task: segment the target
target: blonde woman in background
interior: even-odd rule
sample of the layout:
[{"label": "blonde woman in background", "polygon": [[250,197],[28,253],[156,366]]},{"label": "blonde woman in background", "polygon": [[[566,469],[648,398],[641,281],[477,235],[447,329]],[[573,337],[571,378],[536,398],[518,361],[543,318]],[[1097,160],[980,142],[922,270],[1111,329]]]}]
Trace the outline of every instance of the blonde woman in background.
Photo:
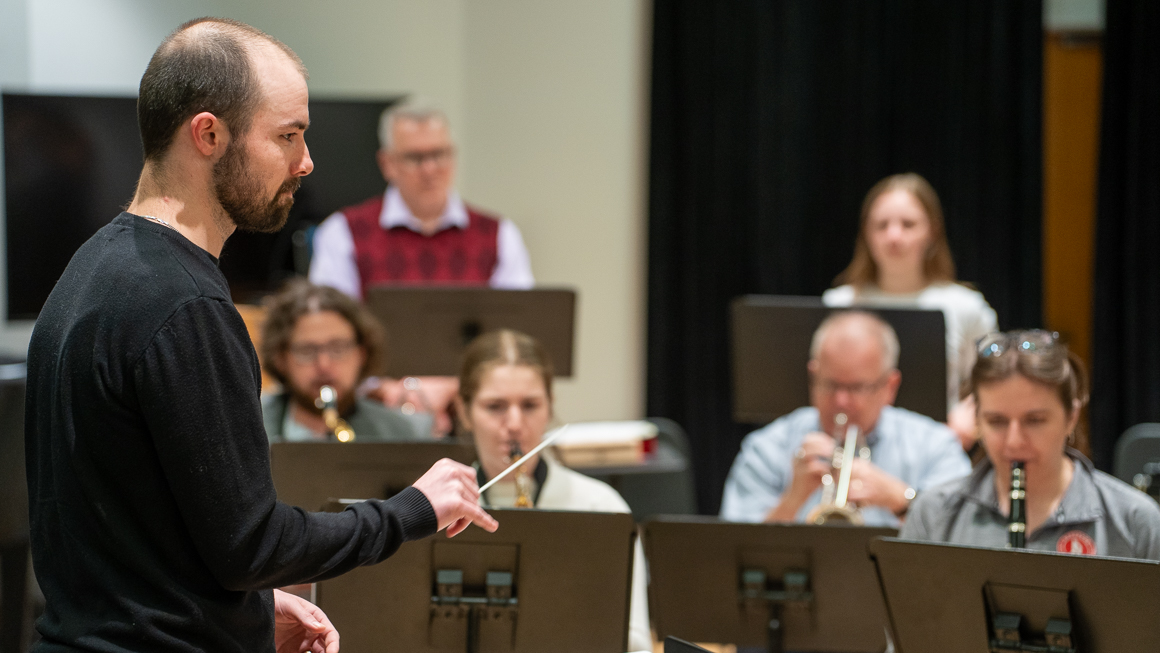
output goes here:
[{"label": "blonde woman in background", "polygon": [[977,445],[973,401],[969,398],[960,402],[960,391],[969,379],[975,356],[975,341],[998,328],[996,315],[981,293],[957,281],[954,263],[946,237],[942,209],[937,193],[923,177],[913,172],[888,176],[871,188],[862,204],[861,221],[852,262],[835,280],[839,285],[826,291],[821,297],[827,306],[844,307],[855,305],[886,308],[914,308],[940,310],[944,314],[946,326],[948,425],[957,433],[965,451],[970,451]]},{"label": "blonde woman in background", "polygon": [[[464,427],[473,437],[479,461],[478,481],[481,486],[507,468],[513,442],[527,453],[540,443],[552,419],[552,364],[541,344],[530,336],[509,329],[479,335],[467,348],[461,368],[456,409]],[[562,510],[629,513],[630,508],[620,495],[608,485],[562,466],[547,456],[537,455],[526,464],[532,470],[528,494],[534,508]],[[638,540],[635,551],[629,615],[629,651],[652,651],[652,640],[647,609],[646,576],[643,553]],[[485,507],[515,507],[518,493],[514,474],[506,477],[480,496],[480,504]]]}]

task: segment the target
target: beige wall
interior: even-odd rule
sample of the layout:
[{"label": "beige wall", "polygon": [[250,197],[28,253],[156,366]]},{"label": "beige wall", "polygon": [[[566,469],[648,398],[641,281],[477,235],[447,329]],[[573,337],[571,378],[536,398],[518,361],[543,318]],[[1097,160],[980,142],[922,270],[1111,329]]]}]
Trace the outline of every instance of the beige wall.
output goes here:
[{"label": "beige wall", "polygon": [[[528,0],[349,0],[336,2],[193,0],[0,0],[0,22],[7,43],[25,43],[0,71],[0,86],[38,91],[85,93],[133,93],[150,54],[167,32],[184,20],[202,15],[222,15],[246,21],[282,39],[299,53],[311,71],[311,90],[316,96],[351,97],[417,93],[445,106],[463,153],[459,186],[469,201],[513,219],[525,234],[537,280],[544,285],[576,287],[580,292],[575,378],[558,384],[557,413],[564,420],[634,418],[643,412],[645,157],[649,0],[585,0],[581,2],[544,2]],[[26,348],[28,326],[11,325],[0,334],[0,347]]]},{"label": "beige wall", "polygon": [[630,418],[643,415],[645,150],[646,28],[645,3],[616,0],[586,0],[582,2],[540,2],[536,0],[493,0],[467,3],[466,116],[463,144],[466,171],[462,185],[465,196],[482,206],[503,212],[522,227],[538,284],[575,287],[580,290],[575,377],[558,385],[557,413],[561,419]]}]

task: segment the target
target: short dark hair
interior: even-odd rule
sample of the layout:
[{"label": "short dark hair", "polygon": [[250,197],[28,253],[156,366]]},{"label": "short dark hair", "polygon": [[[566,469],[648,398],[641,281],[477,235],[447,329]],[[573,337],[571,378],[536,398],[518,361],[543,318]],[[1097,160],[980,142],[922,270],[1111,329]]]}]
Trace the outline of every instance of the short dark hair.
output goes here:
[{"label": "short dark hair", "polygon": [[249,47],[254,41],[263,40],[282,49],[305,75],[301,61],[289,47],[258,29],[231,19],[205,17],[192,20],[180,26],[166,38],[153,55],[140,82],[137,110],[145,161],[157,161],[163,158],[182,123],[198,113],[210,112],[222,121],[236,138],[247,132],[261,97],[260,87],[249,58]]},{"label": "short dark hair", "polygon": [[363,306],[340,291],[330,287],[315,285],[302,278],[295,278],[286,283],[280,292],[266,299],[264,303],[266,314],[262,329],[260,352],[263,369],[285,387],[287,380],[276,364],[278,357],[287,350],[291,336],[299,320],[303,315],[325,311],[332,311],[340,315],[354,327],[357,344],[365,349],[366,359],[359,375],[360,381],[381,371],[384,347],[383,329]]}]

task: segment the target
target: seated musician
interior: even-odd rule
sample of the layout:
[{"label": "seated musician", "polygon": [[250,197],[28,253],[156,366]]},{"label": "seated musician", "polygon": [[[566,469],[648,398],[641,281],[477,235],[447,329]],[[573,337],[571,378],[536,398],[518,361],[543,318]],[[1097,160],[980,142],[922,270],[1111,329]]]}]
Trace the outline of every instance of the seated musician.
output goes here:
[{"label": "seated musician", "polygon": [[1098,469],[1082,454],[1071,446],[1076,437],[1081,410],[1088,398],[1087,381],[1081,360],[1050,332],[1027,331],[994,334],[981,340],[969,383],[977,403],[977,422],[987,456],[969,476],[925,491],[916,500],[899,536],[911,539],[1004,548],[1009,540],[1008,518],[1011,502],[1012,462],[1024,463],[1025,547],[1038,550],[1160,560],[1160,507],[1152,498]]},{"label": "seated musician", "polygon": [[862,430],[871,458],[854,460],[847,498],[860,508],[867,526],[897,526],[917,491],[969,474],[970,464],[953,432],[945,425],[911,411],[892,406],[902,377],[896,367],[900,347],[892,327],[871,313],[847,310],[827,317],[813,335],[808,366],[811,405],[791,412],[747,436],[727,478],[721,510],[722,519],[747,522],[802,522],[821,501],[823,477],[831,472],[836,439],[845,437],[845,429],[835,429],[835,416],[841,413]]},{"label": "seated musician", "polygon": [[[514,448],[526,453],[540,443],[552,418],[552,364],[541,344],[529,336],[509,329],[479,335],[467,348],[461,369],[456,407],[463,425],[473,436],[479,460],[478,479],[481,486],[509,466]],[[629,507],[618,493],[608,485],[562,466],[547,456],[537,455],[517,471],[502,479],[480,496],[480,503],[485,507],[511,508],[516,506],[583,511],[629,513]],[[643,554],[638,541],[635,554],[630,606],[629,650],[653,650],[647,610],[646,581]]]},{"label": "seated musician", "polygon": [[265,370],[282,384],[283,392],[263,399],[263,417],[270,441],[300,441],[327,440],[332,436],[322,416],[319,391],[326,384],[336,390],[338,412],[354,431],[358,441],[416,440],[429,426],[385,407],[381,402],[358,397],[355,389],[380,364],[382,345],[381,328],[362,306],[338,290],[297,279],[290,281],[281,292],[266,301],[267,315],[262,331],[261,356]]}]

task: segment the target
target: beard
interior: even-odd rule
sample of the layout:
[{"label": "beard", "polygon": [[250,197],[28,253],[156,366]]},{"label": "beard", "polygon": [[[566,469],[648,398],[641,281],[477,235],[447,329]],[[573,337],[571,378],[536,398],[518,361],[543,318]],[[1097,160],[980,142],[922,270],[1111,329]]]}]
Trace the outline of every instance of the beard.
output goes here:
[{"label": "beard", "polygon": [[293,195],[301,185],[301,178],[296,176],[287,179],[277,191],[272,199],[265,199],[262,183],[250,173],[250,159],[240,140],[234,140],[227,146],[227,150],[213,168],[213,179],[216,198],[225,212],[242,232],[273,233],[279,231],[285,224],[294,202]]}]

